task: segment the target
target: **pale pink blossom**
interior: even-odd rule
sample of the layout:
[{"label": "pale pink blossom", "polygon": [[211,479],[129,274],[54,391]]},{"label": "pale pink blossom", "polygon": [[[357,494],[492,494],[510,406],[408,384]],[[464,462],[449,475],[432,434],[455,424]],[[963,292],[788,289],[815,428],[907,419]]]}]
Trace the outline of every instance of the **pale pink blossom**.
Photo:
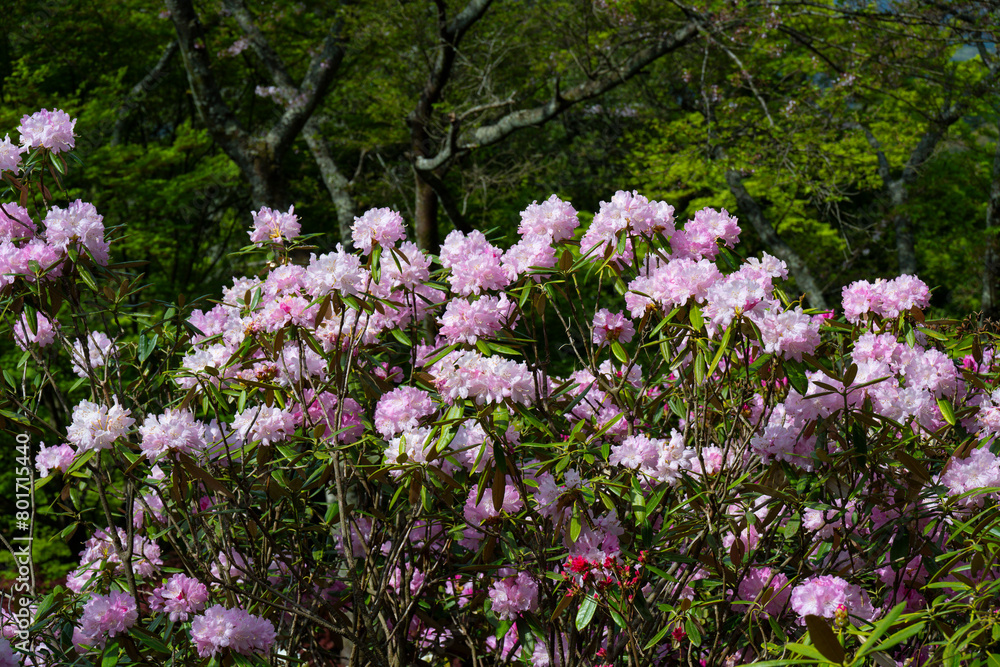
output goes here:
[{"label": "pale pink blossom", "polygon": [[595,315],[592,325],[592,342],[597,345],[602,346],[609,342],[618,341],[622,343],[630,342],[635,333],[635,329],[631,321],[621,312],[611,313],[607,308],[602,308]]},{"label": "pale pink blossom", "polygon": [[95,261],[101,265],[107,265],[109,247],[104,237],[103,218],[92,204],[77,199],[65,209],[54,206],[49,210],[44,221],[46,229],[45,237],[49,244],[65,252],[70,244],[75,242],[78,247],[85,247],[93,256]]},{"label": "pale pink blossom", "polygon": [[71,119],[66,112],[56,109],[50,111],[42,109],[29,116],[23,115],[18,130],[20,134],[20,145],[26,148],[48,148],[51,152],[56,153],[71,149],[75,147],[74,130],[76,119]]},{"label": "pale pink blossom", "polygon": [[271,242],[282,244],[300,234],[302,225],[298,222],[298,218],[294,213],[294,205],[285,213],[265,207],[252,213],[254,229],[248,232],[251,242],[261,245],[266,242]]},{"label": "pale pink blossom", "polygon": [[36,312],[35,319],[29,322],[27,313],[23,314],[18,322],[14,324],[13,332],[15,343],[23,350],[27,350],[28,344],[36,344],[40,347],[44,347],[54,342],[56,332],[60,326],[58,320],[54,322],[41,312]]},{"label": "pale pink blossom", "polygon": [[91,449],[97,450],[110,448],[116,440],[124,435],[135,422],[130,416],[130,410],[120,407],[116,397],[113,405],[109,407],[88,401],[82,401],[74,407],[72,421],[67,431],[67,440],[84,452]]},{"label": "pale pink blossom", "polygon": [[[551,246],[552,240],[548,235],[526,235],[502,255],[502,265],[510,281],[515,281],[521,275],[535,269],[549,269],[556,265],[555,249]],[[549,272],[537,272],[530,275],[537,283],[543,279]]]},{"label": "pale pink blossom", "polygon": [[87,340],[87,347],[85,352],[82,341],[78,340],[74,342],[71,357],[74,372],[81,378],[88,377],[89,371],[106,365],[110,356],[114,350],[114,343],[107,335],[99,331],[89,333]]},{"label": "pale pink blossom", "polygon": [[194,617],[191,623],[191,634],[200,657],[211,657],[227,647],[235,653],[247,656],[258,654],[266,656],[274,642],[276,636],[274,626],[269,620],[252,615],[240,608],[227,609],[220,605],[211,606],[202,614]]},{"label": "pale pink blossom", "polygon": [[975,448],[965,459],[952,459],[946,471],[941,475],[940,480],[947,488],[949,496],[970,495],[958,501],[959,505],[968,508],[981,507],[991,499],[996,499],[999,494],[995,491],[987,493],[983,490],[1000,487],[1000,459],[986,447]]},{"label": "pale pink blossom", "polygon": [[0,240],[7,240],[12,241],[19,238],[32,237],[37,233],[37,226],[26,209],[13,202],[2,202],[0,206]]},{"label": "pale pink blossom", "polygon": [[179,572],[153,590],[148,599],[150,609],[167,613],[171,621],[188,621],[189,614],[193,614],[203,610],[208,599],[208,591],[206,586],[197,580]]},{"label": "pale pink blossom", "polygon": [[814,615],[833,620],[839,607],[843,606],[851,617],[856,617],[868,621],[873,620],[877,614],[867,595],[860,587],[835,576],[826,575],[813,577],[794,587],[791,593],[791,607],[799,616],[799,622],[804,624],[804,616]]},{"label": "pale pink blossom", "polygon": [[232,428],[242,442],[249,443],[259,440],[263,445],[269,445],[275,442],[283,441],[295,432],[295,420],[290,412],[284,411],[277,407],[256,406],[247,408],[242,412],[236,415],[232,424]]},{"label": "pale pink blossom", "polygon": [[575,229],[579,226],[577,212],[570,203],[561,200],[554,194],[540,204],[534,202],[521,212],[521,221],[517,232],[523,236],[534,235],[548,235],[553,242],[561,241],[572,237]]},{"label": "pale pink blossom", "polygon": [[679,230],[671,237],[670,242],[675,258],[714,259],[718,253],[718,242],[720,241],[726,246],[732,248],[739,239],[740,229],[735,218],[724,209],[718,211],[707,207],[696,213],[694,219],[687,222],[683,230]]},{"label": "pale pink blossom", "polygon": [[203,448],[205,443],[205,426],[194,418],[194,414],[190,410],[169,409],[160,415],[147,415],[143,425],[138,428],[142,437],[141,446],[143,452],[149,461],[153,462],[171,450],[187,454],[191,454]]},{"label": "pale pink blossom", "polygon": [[352,227],[352,238],[356,247],[366,254],[371,252],[376,243],[384,248],[394,245],[398,241],[405,239],[405,229],[403,220],[399,213],[388,208],[370,209],[359,217],[355,217]]},{"label": "pale pink blossom", "polygon": [[0,142],[0,171],[10,171],[15,173],[19,172],[21,164],[21,154],[27,149],[18,146],[10,141],[9,133],[4,140]]},{"label": "pale pink blossom", "polygon": [[520,616],[522,612],[532,612],[538,609],[538,584],[530,575],[524,572],[519,572],[516,576],[508,577],[499,581],[495,582],[489,593],[492,611],[500,620],[513,620]]},{"label": "pale pink blossom", "polygon": [[736,599],[756,603],[748,608],[753,610],[760,609],[766,616],[778,617],[786,607],[792,590],[787,586],[788,578],[780,572],[773,572],[769,567],[751,568],[744,576],[739,583]]},{"label": "pale pink blossom", "polygon": [[501,294],[499,298],[485,295],[474,301],[456,298],[448,301],[444,314],[438,320],[441,325],[439,332],[450,343],[464,343],[475,344],[479,338],[487,338],[514,324],[515,319],[516,305],[508,300],[506,294]]},{"label": "pale pink blossom", "polygon": [[384,438],[390,438],[403,432],[417,428],[421,419],[432,415],[437,411],[428,392],[414,387],[401,386],[383,395],[379,400],[376,407],[373,421],[376,429]]},{"label": "pale pink blossom", "polygon": [[47,447],[43,442],[35,460],[39,476],[43,478],[56,471],[66,472],[76,457],[77,453],[67,442],[57,446]]},{"label": "pale pink blossom", "polygon": [[81,652],[83,646],[103,648],[108,638],[123,633],[138,621],[138,612],[135,599],[129,594],[114,591],[106,596],[94,594],[84,607],[78,632],[74,632],[73,642]]},{"label": "pale pink blossom", "polygon": [[456,229],[447,236],[440,252],[440,261],[443,267],[452,269],[447,279],[453,291],[460,295],[480,294],[484,290],[504,289],[510,282],[510,277],[501,264],[502,252],[488,242],[482,232],[474,231],[467,236]]},{"label": "pale pink blossom", "polygon": [[853,323],[858,323],[864,314],[870,312],[885,318],[895,318],[901,313],[909,310],[914,307],[925,308],[929,305],[929,291],[928,286],[913,275],[903,275],[888,281],[879,278],[873,283],[866,281],[857,281],[842,289],[842,303],[846,319]]}]

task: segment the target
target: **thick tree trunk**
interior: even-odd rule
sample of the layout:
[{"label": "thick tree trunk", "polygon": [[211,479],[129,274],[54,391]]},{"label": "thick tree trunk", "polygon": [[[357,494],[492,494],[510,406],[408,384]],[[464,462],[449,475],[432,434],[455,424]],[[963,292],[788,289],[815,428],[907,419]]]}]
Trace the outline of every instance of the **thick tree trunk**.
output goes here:
[{"label": "thick tree trunk", "polygon": [[910,217],[903,214],[896,214],[894,221],[898,261],[900,274],[912,275],[916,275],[917,271],[917,262],[915,250],[915,242]]},{"label": "thick tree trunk", "polygon": [[325,185],[329,193],[337,213],[338,227],[341,242],[347,251],[353,251],[352,228],[356,214],[356,206],[350,191],[350,182],[338,168],[330,153],[329,148],[320,131],[319,124],[316,118],[311,118],[303,128],[303,135],[320,171]]},{"label": "thick tree trunk", "polygon": [[726,180],[730,190],[736,199],[741,217],[750,222],[761,239],[772,253],[787,264],[789,271],[800,289],[806,293],[810,307],[824,310],[828,307],[821,289],[812,276],[807,264],[790,246],[781,239],[765,217],[760,207],[744,186],[741,174],[733,169],[726,172]]},{"label": "thick tree trunk", "polygon": [[418,247],[433,253],[437,253],[440,242],[437,223],[438,203],[438,197],[432,187],[422,179],[419,172],[414,171],[415,181],[415,234]]},{"label": "thick tree trunk", "polygon": [[985,316],[996,319],[1000,312],[1000,306],[997,286],[1000,257],[1000,238],[998,234],[1000,226],[1000,137],[998,137],[995,147],[991,186],[986,215],[986,233],[984,259],[982,302],[981,306]]}]

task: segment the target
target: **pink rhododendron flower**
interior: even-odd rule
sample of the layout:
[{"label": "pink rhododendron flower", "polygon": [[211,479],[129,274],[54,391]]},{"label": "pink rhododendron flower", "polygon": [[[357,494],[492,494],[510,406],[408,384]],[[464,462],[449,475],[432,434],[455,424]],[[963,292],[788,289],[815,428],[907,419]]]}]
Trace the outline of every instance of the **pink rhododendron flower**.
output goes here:
[{"label": "pink rhododendron flower", "polygon": [[[502,255],[502,265],[510,281],[515,281],[521,275],[532,269],[547,269],[556,266],[555,250],[551,244],[551,238],[547,235],[526,235]],[[536,282],[540,282],[548,273],[535,273],[531,276]]]},{"label": "pink rhododendron flower", "polygon": [[18,146],[10,141],[9,133],[4,140],[0,142],[0,171],[10,171],[16,173],[20,170],[21,162],[21,154],[27,149]]},{"label": "pink rhododendron flower", "polygon": [[117,398],[111,408],[88,401],[82,401],[74,407],[72,421],[67,431],[67,440],[84,452],[91,449],[97,450],[110,448],[116,439],[123,436],[136,421],[130,417],[130,411],[118,405]]},{"label": "pink rhododendron flower", "polygon": [[211,606],[202,614],[194,617],[191,623],[191,634],[200,657],[210,657],[227,647],[233,652],[247,656],[258,654],[266,656],[274,642],[276,636],[274,626],[269,620],[250,614],[241,608],[227,609],[220,605]]},{"label": "pink rhododendron flower", "polygon": [[480,337],[491,337],[505,327],[513,325],[512,319],[517,306],[509,301],[505,293],[499,297],[483,296],[472,302],[462,299],[453,299],[448,302],[444,313],[438,320],[441,325],[439,332],[450,343],[464,343],[475,344]]},{"label": "pink rhododendron flower", "polygon": [[79,377],[84,378],[89,377],[88,369],[94,369],[105,366],[113,349],[113,341],[103,332],[96,331],[91,333],[87,339],[87,347],[85,352],[82,341],[78,340],[74,342],[71,358],[74,371]]},{"label": "pink rhododendron flower", "polygon": [[138,612],[135,599],[129,594],[115,591],[106,596],[94,595],[85,605],[78,629],[74,634],[73,641],[79,652],[83,646],[103,648],[107,639],[124,632],[135,624],[138,618]]},{"label": "pink rhododendron flower", "polygon": [[678,258],[705,259],[714,259],[718,253],[718,241],[731,248],[738,242],[740,229],[735,218],[724,209],[720,212],[710,208],[706,208],[697,212],[693,220],[689,220],[683,229],[678,231],[671,237],[670,242],[673,252],[672,256]]},{"label": "pink rhododendron flower", "polygon": [[23,350],[27,350],[28,344],[36,344],[40,347],[44,347],[54,342],[56,331],[60,326],[58,320],[54,323],[40,311],[36,313],[37,321],[29,322],[27,313],[23,314],[20,319],[13,327],[13,333],[16,344]]},{"label": "pink rhododendron flower", "polygon": [[168,409],[162,415],[148,415],[139,430],[142,437],[141,448],[148,460],[153,462],[171,450],[191,454],[203,448],[205,444],[205,425],[195,419],[193,413],[189,410]]},{"label": "pink rhododendron flower", "polygon": [[514,620],[523,612],[531,612],[536,610],[538,606],[538,584],[531,576],[524,572],[520,572],[516,577],[509,577],[494,583],[489,593],[492,610],[500,620]]},{"label": "pink rhododendron flower", "polygon": [[[668,237],[674,234],[674,207],[663,202],[651,201],[636,192],[617,191],[610,202],[600,202],[600,209],[580,241],[581,251],[591,257],[592,261],[603,261],[605,255],[611,247],[611,257],[617,260],[628,260],[632,254],[632,235],[652,236],[657,235]],[[627,235],[622,252],[618,253],[618,239],[623,234]]]},{"label": "pink rhododendron flower", "polygon": [[440,263],[451,270],[448,281],[453,291],[460,295],[480,294],[484,290],[504,289],[510,282],[510,278],[501,264],[502,251],[488,243],[482,232],[474,231],[467,236],[456,229],[447,236],[440,252]]},{"label": "pink rhododendron flower", "polygon": [[208,592],[207,587],[196,579],[178,573],[152,591],[148,600],[150,607],[153,611],[162,611],[168,614],[171,621],[184,621],[188,620],[189,615],[203,610],[208,599]]},{"label": "pink rhododendron flower", "polygon": [[380,260],[383,280],[388,279],[392,287],[402,287],[408,289],[412,289],[429,279],[431,261],[427,253],[423,251],[414,243],[410,241],[405,241],[397,248],[393,248],[383,253]]},{"label": "pink rhododendron flower", "polygon": [[92,204],[77,199],[65,209],[54,206],[49,210],[44,221],[46,229],[45,237],[49,244],[65,252],[70,243],[75,242],[78,247],[86,247],[99,265],[107,265],[109,246],[104,237],[103,218]]},{"label": "pink rhododendron flower", "polygon": [[145,520],[147,506],[154,520],[161,524],[166,524],[167,520],[164,504],[162,498],[154,493],[143,493],[140,499],[136,501],[133,516],[133,525],[137,528],[141,528]]},{"label": "pink rhododendron flower", "polygon": [[610,341],[618,341],[622,343],[630,342],[635,333],[635,329],[631,321],[620,312],[612,313],[605,308],[601,308],[595,315],[592,325],[592,342],[597,345],[602,346]]},{"label": "pink rhododendron flower", "polygon": [[261,245],[266,242],[272,242],[282,244],[300,234],[302,225],[298,222],[298,218],[294,213],[294,205],[285,213],[265,207],[252,213],[254,229],[248,232],[251,242]]},{"label": "pink rhododendron flower", "polygon": [[609,458],[609,464],[637,469],[641,474],[656,480],[666,482],[672,486],[679,483],[682,472],[691,470],[695,451],[685,446],[683,435],[674,429],[669,440],[653,438],[641,434],[627,437],[618,445],[612,446]]},{"label": "pink rhododendron flower", "polygon": [[51,472],[58,471],[65,472],[70,466],[75,459],[77,453],[70,445],[65,443],[57,446],[48,447],[41,443],[41,447],[36,457],[35,461],[39,476],[43,478],[48,476]]},{"label": "pink rhododendron flower", "polygon": [[542,236],[547,235],[555,242],[572,238],[574,231],[579,225],[577,212],[570,203],[561,200],[554,194],[540,204],[534,202],[521,212],[521,221],[517,232],[523,236],[533,235]]},{"label": "pink rhododendron flower", "polygon": [[37,226],[26,209],[12,202],[2,202],[0,206],[0,240],[12,241],[24,237],[33,237],[37,232]]},{"label": "pink rhododendron flower", "polygon": [[374,424],[377,431],[386,439],[418,427],[420,419],[434,414],[436,410],[429,393],[414,387],[401,386],[383,395],[379,400],[374,413]]},{"label": "pink rhododendron flower", "polygon": [[630,282],[625,297],[626,304],[633,318],[641,318],[647,309],[659,306],[666,310],[685,304],[690,299],[704,303],[709,288],[722,277],[717,267],[707,259],[696,260],[685,258],[673,260],[665,263],[655,257],[646,262],[639,276]]},{"label": "pink rhododendron flower", "polygon": [[0,638],[0,667],[19,667],[20,663],[19,657],[14,654],[10,643],[7,638]]},{"label": "pink rhododendron flower", "polygon": [[44,108],[30,116],[26,115],[22,116],[18,131],[20,135],[20,145],[26,148],[48,148],[51,152],[56,153],[71,149],[75,147],[74,130],[76,119],[71,119],[67,113],[61,110],[55,109],[50,112]]},{"label": "pink rhododendron flower", "polygon": [[750,318],[759,328],[765,352],[801,361],[803,354],[813,354],[820,343],[819,324],[814,322],[811,316],[804,313],[801,307],[797,307],[793,310],[786,310],[778,312],[770,308],[758,313],[751,313]]},{"label": "pink rhododendron flower", "polygon": [[[1000,487],[1000,457],[995,456],[987,447],[979,447],[971,452],[966,459],[952,459],[946,471],[942,474],[940,480],[948,489],[948,495],[957,496],[977,490]],[[968,508],[982,507],[987,499],[999,497],[997,492],[972,494],[957,503]]]},{"label": "pink rhododendron flower", "polygon": [[350,295],[356,295],[362,290],[368,279],[368,272],[361,267],[359,256],[346,252],[342,245],[338,244],[335,252],[322,255],[318,257],[314,254],[310,256],[310,262],[306,269],[306,274],[303,280],[303,286],[311,296],[316,297],[324,296],[334,291],[338,291]]},{"label": "pink rhododendron flower", "polygon": [[873,283],[866,281],[857,281],[842,289],[842,299],[845,316],[851,323],[858,323],[865,313],[870,312],[885,318],[894,318],[913,307],[926,308],[929,304],[929,291],[928,286],[913,275],[903,275],[888,281],[879,278]]},{"label": "pink rhododendron flower", "polygon": [[477,483],[470,490],[465,504],[464,515],[470,525],[477,527],[485,521],[499,516],[501,511],[509,513],[519,512],[523,507],[523,502],[516,487],[511,484],[506,484],[501,507],[497,509],[493,503],[492,489],[487,489],[477,504],[476,499],[479,489]]},{"label": "pink rhododendron flower", "polygon": [[815,615],[834,620],[838,607],[844,606],[850,616],[870,621],[876,617],[876,611],[872,606],[867,594],[860,587],[835,576],[826,575],[824,576],[812,577],[794,588],[791,593],[791,607],[799,616],[799,622],[803,624],[805,615]]},{"label": "pink rhododendron flower", "polygon": [[[109,529],[98,529],[86,543],[84,549],[81,553],[80,567],[67,578],[67,587],[78,594],[86,586],[98,566],[102,563],[117,564],[114,570],[116,575],[121,575],[124,571],[121,558],[115,545]],[[159,545],[140,535],[134,535],[132,542],[132,570],[139,577],[150,577],[163,565]],[[118,537],[124,549],[128,543],[127,533],[121,528],[117,528]]]},{"label": "pink rhododendron flower", "polygon": [[475,351],[460,352],[456,350],[436,362],[430,369],[435,376],[435,384],[442,398],[450,403],[459,398],[473,398],[477,404],[498,403],[506,399],[526,405],[532,404],[536,398],[533,374],[524,363],[506,359],[498,356],[484,357]]},{"label": "pink rhododendron flower", "polygon": [[295,421],[292,414],[277,407],[256,406],[248,408],[236,415],[232,424],[232,429],[244,443],[259,441],[265,445],[284,440],[295,432]]},{"label": "pink rhododendron flower", "polygon": [[337,441],[349,444],[354,442],[364,434],[364,426],[361,419],[363,411],[359,403],[351,397],[345,398],[340,413],[340,424],[336,425],[336,417],[338,410],[338,396],[331,392],[322,392],[317,396],[314,390],[309,389],[304,392],[304,398],[308,407],[303,414],[301,405],[296,404],[292,409],[293,417],[296,424],[302,424],[310,433],[314,433],[314,427],[322,424],[326,427],[321,436],[325,438],[333,437],[333,431],[338,431],[336,437]]},{"label": "pink rhododendron flower", "polygon": [[398,241],[405,239],[405,229],[403,220],[400,214],[388,208],[370,209],[359,217],[355,217],[352,227],[352,237],[355,246],[365,254],[369,254],[376,243],[384,248],[392,246]]},{"label": "pink rhododendron flower", "polygon": [[787,586],[788,578],[780,572],[773,572],[769,567],[751,568],[739,583],[736,599],[751,602],[756,601],[762,608],[764,614],[773,617],[780,616],[788,602],[791,591]]}]

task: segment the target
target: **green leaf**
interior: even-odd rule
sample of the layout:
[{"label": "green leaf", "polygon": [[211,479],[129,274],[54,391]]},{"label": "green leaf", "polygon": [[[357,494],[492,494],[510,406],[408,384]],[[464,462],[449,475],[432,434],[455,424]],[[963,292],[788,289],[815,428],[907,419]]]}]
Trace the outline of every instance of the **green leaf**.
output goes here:
[{"label": "green leaf", "polygon": [[733,327],[728,327],[725,332],[722,340],[707,370],[706,376],[710,378],[713,374],[727,348],[732,333]]},{"label": "green leaf", "polygon": [[140,334],[138,344],[139,362],[143,364],[153,351],[158,340],[158,334],[154,333],[152,337],[149,337],[144,334]]},{"label": "green leaf", "polygon": [[874,651],[873,646],[890,628],[900,616],[906,607],[906,602],[897,605],[876,625],[864,643],[858,650],[856,654],[857,658],[863,656],[870,652]]},{"label": "green leaf", "polygon": [[575,543],[577,541],[582,530],[582,525],[580,521],[578,516],[574,513],[571,519],[570,528],[570,536],[571,540]]},{"label": "green leaf", "polygon": [[403,330],[397,327],[390,328],[391,335],[399,342],[404,345],[408,347],[412,347],[413,343]]},{"label": "green leaf", "polygon": [[695,646],[700,646],[702,642],[702,638],[700,630],[697,623],[692,618],[688,618],[685,622],[685,630],[691,643]]},{"label": "green leaf", "polygon": [[882,651],[895,646],[903,642],[912,636],[917,634],[923,631],[925,623],[921,622],[907,627],[893,634],[882,643],[875,647],[874,652]]},{"label": "green leaf", "polygon": [[660,643],[670,630],[670,625],[666,625],[644,646],[643,650],[645,651]]},{"label": "green leaf", "polygon": [[803,395],[807,394],[808,382],[801,364],[790,360],[783,360],[783,366],[786,374],[792,387],[798,392]]},{"label": "green leaf", "polygon": [[695,329],[699,331],[703,329],[704,325],[704,320],[700,308],[696,305],[692,304],[689,313],[689,321]]},{"label": "green leaf", "polygon": [[629,360],[627,353],[618,341],[613,341],[611,344],[611,349],[616,358],[623,364],[627,364]]},{"label": "green leaf", "polygon": [[381,269],[380,260],[382,253],[382,245],[375,243],[372,251],[370,265],[370,270],[372,279],[377,285],[380,280],[380,273]]},{"label": "green leaf", "polygon": [[96,282],[93,276],[87,268],[83,266],[78,265],[80,277],[87,286],[92,290],[96,292],[98,290]]},{"label": "green leaf", "polygon": [[952,407],[949,401],[945,398],[941,398],[937,400],[937,404],[941,412],[942,416],[948,424],[954,426],[956,421]]},{"label": "green leaf", "polygon": [[588,595],[581,604],[577,614],[575,623],[577,630],[582,630],[589,625],[597,608],[597,602],[593,595]]}]

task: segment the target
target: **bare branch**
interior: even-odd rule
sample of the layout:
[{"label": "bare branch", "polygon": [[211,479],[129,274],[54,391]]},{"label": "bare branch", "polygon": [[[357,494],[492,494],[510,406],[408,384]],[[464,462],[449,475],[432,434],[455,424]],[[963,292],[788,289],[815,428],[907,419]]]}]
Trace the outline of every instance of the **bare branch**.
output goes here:
[{"label": "bare branch", "polygon": [[543,124],[574,104],[597,97],[630,79],[655,60],[686,45],[698,35],[697,23],[692,20],[676,30],[666,35],[653,45],[637,52],[626,61],[620,69],[606,72],[602,75],[572,87],[561,94],[556,94],[548,103],[533,108],[511,112],[490,125],[482,126],[461,135],[459,141],[453,146],[445,146],[435,156],[428,158],[416,156],[415,167],[422,172],[434,170],[445,164],[458,154],[497,143],[518,130]]}]

